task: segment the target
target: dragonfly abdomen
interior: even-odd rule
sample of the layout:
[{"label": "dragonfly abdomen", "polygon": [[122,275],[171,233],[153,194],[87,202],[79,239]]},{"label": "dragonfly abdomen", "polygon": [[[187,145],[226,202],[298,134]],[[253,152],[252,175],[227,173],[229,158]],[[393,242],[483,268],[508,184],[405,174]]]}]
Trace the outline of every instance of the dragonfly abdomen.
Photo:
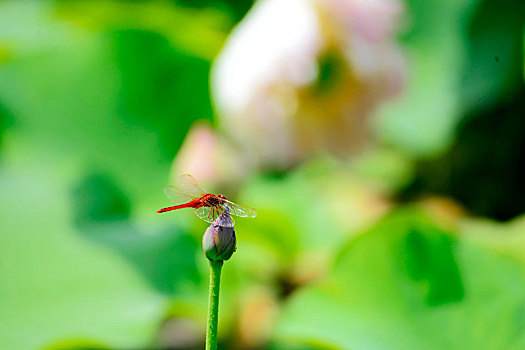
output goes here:
[{"label": "dragonfly abdomen", "polygon": [[179,209],[186,208],[190,208],[188,207],[194,208],[198,208],[200,203],[199,201],[195,200],[184,204],[163,208],[157,211],[157,213],[161,213]]}]

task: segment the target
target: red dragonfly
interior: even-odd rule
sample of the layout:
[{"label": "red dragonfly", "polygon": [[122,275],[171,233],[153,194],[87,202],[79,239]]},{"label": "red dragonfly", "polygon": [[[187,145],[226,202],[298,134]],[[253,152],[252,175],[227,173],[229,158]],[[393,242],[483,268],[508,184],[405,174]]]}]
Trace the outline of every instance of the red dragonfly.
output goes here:
[{"label": "red dragonfly", "polygon": [[[164,187],[164,194],[175,204],[185,202],[185,203],[161,209],[156,212],[161,213],[184,208],[193,208],[196,215],[203,220],[211,223],[215,221],[220,215],[226,211],[230,214],[241,217],[256,217],[257,213],[254,209],[236,204],[230,201],[222,194],[216,195],[206,192],[190,174],[185,174],[180,177],[181,187],[171,186]],[[221,226],[226,226],[230,227],[234,225],[233,218],[227,215],[225,220],[221,221]]]}]

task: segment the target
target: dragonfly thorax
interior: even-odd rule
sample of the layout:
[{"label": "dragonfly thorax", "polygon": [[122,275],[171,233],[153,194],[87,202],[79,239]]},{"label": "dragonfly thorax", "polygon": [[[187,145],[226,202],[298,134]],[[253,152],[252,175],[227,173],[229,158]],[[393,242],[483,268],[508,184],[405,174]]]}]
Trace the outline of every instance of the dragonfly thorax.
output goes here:
[{"label": "dragonfly thorax", "polygon": [[223,195],[219,195],[207,194],[201,198],[201,201],[204,202],[205,206],[212,207],[219,206],[225,202],[223,201],[227,198]]}]

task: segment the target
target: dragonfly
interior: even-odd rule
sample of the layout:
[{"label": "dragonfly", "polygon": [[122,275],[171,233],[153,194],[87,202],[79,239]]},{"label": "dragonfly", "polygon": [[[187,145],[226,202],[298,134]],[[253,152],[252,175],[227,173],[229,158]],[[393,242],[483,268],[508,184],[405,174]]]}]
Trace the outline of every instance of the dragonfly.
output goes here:
[{"label": "dragonfly", "polygon": [[229,214],[240,217],[256,217],[257,213],[254,209],[234,203],[228,200],[227,197],[221,194],[216,195],[205,191],[198,183],[192,175],[185,174],[180,177],[181,187],[173,186],[168,186],[164,188],[165,195],[176,205],[160,209],[156,213],[161,213],[184,208],[193,208],[196,215],[203,220],[210,223],[214,222],[221,214],[226,213],[221,217],[225,218],[221,222],[221,226],[231,227],[234,225],[234,221]]}]

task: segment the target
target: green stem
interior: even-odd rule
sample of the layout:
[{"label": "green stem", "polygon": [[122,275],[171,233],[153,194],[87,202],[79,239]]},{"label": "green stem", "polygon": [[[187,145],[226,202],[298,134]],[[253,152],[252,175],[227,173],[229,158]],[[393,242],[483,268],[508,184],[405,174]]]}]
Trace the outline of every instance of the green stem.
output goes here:
[{"label": "green stem", "polygon": [[210,276],[209,297],[208,314],[206,338],[206,350],[216,350],[218,342],[217,340],[218,318],[219,297],[220,283],[220,279],[223,262],[222,260],[214,261],[210,261]]}]

